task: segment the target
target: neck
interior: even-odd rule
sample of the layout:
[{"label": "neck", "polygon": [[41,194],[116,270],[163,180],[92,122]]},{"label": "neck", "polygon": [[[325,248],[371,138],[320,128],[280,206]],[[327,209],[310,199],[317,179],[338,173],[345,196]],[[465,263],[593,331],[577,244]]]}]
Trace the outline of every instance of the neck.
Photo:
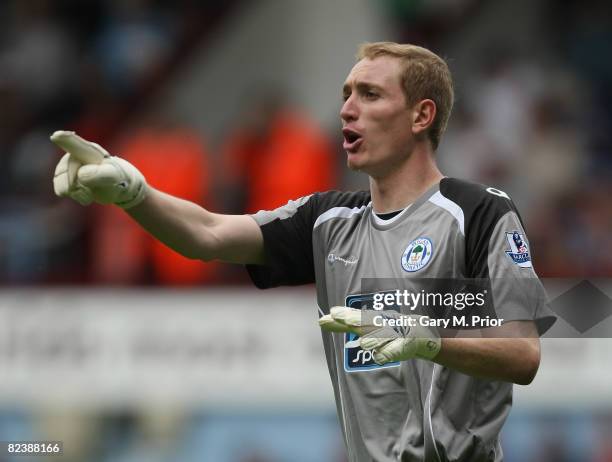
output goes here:
[{"label": "neck", "polygon": [[387,213],[405,208],[412,203],[433,185],[438,183],[444,177],[435,164],[431,151],[427,149],[415,149],[405,161],[392,170],[387,172],[383,175],[370,177],[370,188],[373,208],[376,213]]}]

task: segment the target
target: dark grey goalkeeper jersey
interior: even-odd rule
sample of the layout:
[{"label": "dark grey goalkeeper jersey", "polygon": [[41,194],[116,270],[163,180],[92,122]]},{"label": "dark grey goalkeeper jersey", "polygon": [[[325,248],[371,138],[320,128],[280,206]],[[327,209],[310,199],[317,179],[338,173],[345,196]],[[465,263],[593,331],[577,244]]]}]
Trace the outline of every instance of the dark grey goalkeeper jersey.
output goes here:
[{"label": "dark grey goalkeeper jersey", "polygon": [[[534,320],[541,333],[555,321],[541,299],[526,297],[511,289],[515,282],[527,279],[538,282],[532,267],[528,242],[519,216],[510,198],[502,191],[446,177],[398,216],[385,221],[374,215],[368,192],[328,192],[315,194],[293,201],[273,211],[261,211],[253,216],[263,232],[266,264],[246,267],[258,288],[316,283],[319,312],[326,315],[333,305],[364,307],[373,295],[363,291],[363,279],[412,281],[421,278],[485,278],[489,280],[505,280],[506,284],[490,284],[497,316],[506,320]],[[512,403],[512,385],[506,382],[477,379],[428,361],[417,359],[377,366],[369,353],[355,346],[354,335],[322,332],[323,342],[349,458],[351,462],[380,461],[502,461],[499,433]]]}]

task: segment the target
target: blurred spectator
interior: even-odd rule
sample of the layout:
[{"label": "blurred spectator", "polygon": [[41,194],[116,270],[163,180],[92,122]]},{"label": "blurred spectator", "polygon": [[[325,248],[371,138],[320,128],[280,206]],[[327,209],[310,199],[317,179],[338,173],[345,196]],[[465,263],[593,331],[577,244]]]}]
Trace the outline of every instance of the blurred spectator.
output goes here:
[{"label": "blurred spectator", "polygon": [[[93,229],[92,250],[96,264],[94,270],[94,281],[115,284],[139,284],[150,282],[165,285],[192,285],[215,280],[215,264],[185,258],[151,237],[123,212],[113,207],[100,207],[96,214],[96,224]],[[214,208],[209,192],[209,181],[210,175],[208,153],[199,135],[188,128],[166,124],[157,119],[146,124],[139,129],[134,130],[119,143],[117,151],[124,158],[139,168],[151,186],[173,195]]]},{"label": "blurred spectator", "polygon": [[54,16],[54,2],[47,0],[20,1],[14,0],[8,6],[12,16],[11,20],[7,22],[2,45],[0,49],[0,85],[9,84],[25,96],[25,103],[30,110],[45,112],[52,109],[59,110],[63,92],[67,90],[72,82],[71,63],[75,62],[76,54],[68,35]]},{"label": "blurred spectator", "polygon": [[[74,252],[65,247],[80,233],[83,221],[73,218],[73,212],[78,206],[55,201],[51,195],[52,188],[51,177],[57,157],[54,147],[49,145],[47,131],[33,130],[23,135],[9,152],[4,166],[9,180],[5,183],[8,190],[0,202],[0,282],[16,284],[28,284],[47,281],[54,269],[58,274],[57,281],[61,281],[63,277],[78,279],[79,268],[74,268]],[[52,253],[49,249],[55,249],[58,253]]]},{"label": "blurred spectator", "polygon": [[101,64],[106,77],[117,93],[123,95],[133,93],[138,84],[145,80],[158,70],[169,54],[172,34],[168,18],[163,14],[164,10],[153,7],[151,0],[112,0],[112,13],[96,40],[95,46],[97,59]]},{"label": "blurred spectator", "polygon": [[81,110],[72,125],[77,133],[85,139],[97,139],[102,143],[116,133],[122,119],[128,111],[124,102],[113,91],[111,83],[105,80],[103,72],[98,63],[91,59],[85,59],[79,69],[78,93],[80,102]]},{"label": "blurred spectator", "polygon": [[612,434],[612,415],[604,413],[597,416],[596,434],[598,443],[595,449],[595,455],[594,462],[612,462],[612,442],[610,438]]},{"label": "blurred spectator", "polygon": [[519,163],[514,172],[515,183],[520,186],[514,189],[521,192],[526,202],[532,199],[538,205],[544,202],[549,202],[562,191],[576,188],[581,180],[585,176],[587,161],[584,155],[585,149],[584,143],[571,120],[566,120],[564,115],[567,111],[563,105],[563,101],[551,95],[542,97],[535,101],[529,113],[532,128],[530,136],[524,141],[525,161]]},{"label": "blurred spectator", "polygon": [[447,131],[441,141],[440,146],[436,155],[441,170],[455,177],[476,180],[486,183],[495,184],[492,180],[495,175],[492,166],[495,161],[495,145],[478,122],[473,112],[464,104],[460,102],[454,108],[452,118]]},{"label": "blurred spectator", "polygon": [[525,62],[519,60],[503,45],[498,44],[485,51],[481,70],[470,80],[466,102],[474,114],[477,124],[491,141],[494,149],[487,161],[488,166],[483,169],[491,174],[487,182],[509,190],[515,173],[513,167],[521,162],[523,156],[527,156],[524,144],[530,134],[531,126],[529,116],[533,96],[531,90],[534,85],[533,80],[543,79],[537,68],[527,67]]},{"label": "blurred spectator", "polygon": [[608,1],[602,0],[593,0],[586,2],[575,0],[566,0],[562,8],[555,8],[556,21],[551,22],[551,27],[554,32],[555,44],[576,75],[582,79],[584,88],[589,97],[588,104],[582,110],[581,118],[585,124],[581,127],[588,135],[594,160],[610,172],[612,168],[611,154],[612,150],[612,93],[612,62],[601,57],[608,55],[612,41],[612,10]]},{"label": "blurred spectator", "polygon": [[398,42],[427,44],[431,47],[445,37],[452,34],[453,30],[469,22],[474,11],[480,2],[476,0],[387,0],[379,2],[385,9],[390,21],[397,27]]},{"label": "blurred spectator", "polygon": [[91,460],[91,455],[96,454],[95,460],[102,451],[105,442],[101,440],[102,430],[101,419],[91,413],[63,411],[37,410],[36,418],[38,434],[33,437],[50,441],[62,441],[64,449],[63,455],[52,458],[50,462],[79,462],[85,460]]},{"label": "blurred spectator", "polygon": [[293,199],[319,191],[324,191],[338,186],[335,154],[327,137],[321,129],[302,112],[290,106],[278,90],[268,89],[266,90],[253,90],[244,110],[226,140],[222,149],[222,163],[226,178],[225,188],[233,197],[229,206],[230,210],[235,213],[252,213],[263,209],[271,210]]},{"label": "blurred spectator", "polygon": [[534,454],[532,461],[535,462],[571,462],[570,453],[565,444],[565,440],[561,436],[553,437],[549,436],[540,441],[537,454]]},{"label": "blurred spectator", "polygon": [[251,454],[246,455],[240,457],[236,459],[236,462],[276,462],[272,457],[261,454],[261,451],[256,449],[257,450],[251,450]]}]

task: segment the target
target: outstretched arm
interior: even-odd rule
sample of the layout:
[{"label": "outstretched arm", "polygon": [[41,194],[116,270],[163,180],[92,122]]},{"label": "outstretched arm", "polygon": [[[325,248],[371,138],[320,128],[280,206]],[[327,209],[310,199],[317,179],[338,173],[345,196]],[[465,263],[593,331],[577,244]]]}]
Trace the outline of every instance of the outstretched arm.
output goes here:
[{"label": "outstretched arm", "polygon": [[263,263],[263,238],[260,228],[249,215],[227,215],[212,213],[194,203],[174,197],[150,187],[146,199],[135,207],[125,211],[148,232],[169,247],[189,258],[207,261],[216,259],[233,263],[252,264]]},{"label": "outstretched arm", "polygon": [[236,263],[263,263],[263,238],[260,228],[249,215],[225,215],[212,213],[194,203],[171,196],[148,186],[142,174],[130,163],[118,157],[111,156],[104,148],[81,138],[73,132],[59,131],[50,136],[52,141],[66,151],[56,167],[54,178],[54,190],[58,196],[69,197],[85,206],[93,202],[104,204],[114,204],[122,208],[149,233],[162,242],[186,257],[208,261],[216,259]]}]

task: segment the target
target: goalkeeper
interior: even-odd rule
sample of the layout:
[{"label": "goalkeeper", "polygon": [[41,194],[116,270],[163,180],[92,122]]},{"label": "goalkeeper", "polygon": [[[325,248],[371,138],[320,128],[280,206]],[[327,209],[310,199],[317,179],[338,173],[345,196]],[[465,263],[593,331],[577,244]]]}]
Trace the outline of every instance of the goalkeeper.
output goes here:
[{"label": "goalkeeper", "polygon": [[[324,345],[349,461],[502,461],[499,433],[511,407],[513,383],[528,384],[533,380],[540,363],[539,336],[554,320],[543,303],[520,290],[522,281],[537,281],[526,236],[517,211],[508,195],[499,190],[443,176],[436,165],[435,154],[453,105],[453,86],[447,63],[430,51],[416,46],[382,42],[363,45],[342,89],[344,102],[340,112],[348,167],[369,174],[371,190],[359,192],[323,192],[296,199],[275,210],[237,216],[212,213],[195,204],[168,195],[147,185],[145,179],[134,166],[70,132],[56,132],[51,139],[67,152],[57,165],[54,181],[55,192],[86,205],[93,202],[118,205],[157,239],[189,258],[244,264],[258,288],[315,283]],[[371,301],[372,293],[364,293],[360,283],[366,278],[413,281],[423,278],[482,278],[489,280],[497,315],[505,324],[488,331],[491,338],[444,338],[426,315],[360,309]]]}]

